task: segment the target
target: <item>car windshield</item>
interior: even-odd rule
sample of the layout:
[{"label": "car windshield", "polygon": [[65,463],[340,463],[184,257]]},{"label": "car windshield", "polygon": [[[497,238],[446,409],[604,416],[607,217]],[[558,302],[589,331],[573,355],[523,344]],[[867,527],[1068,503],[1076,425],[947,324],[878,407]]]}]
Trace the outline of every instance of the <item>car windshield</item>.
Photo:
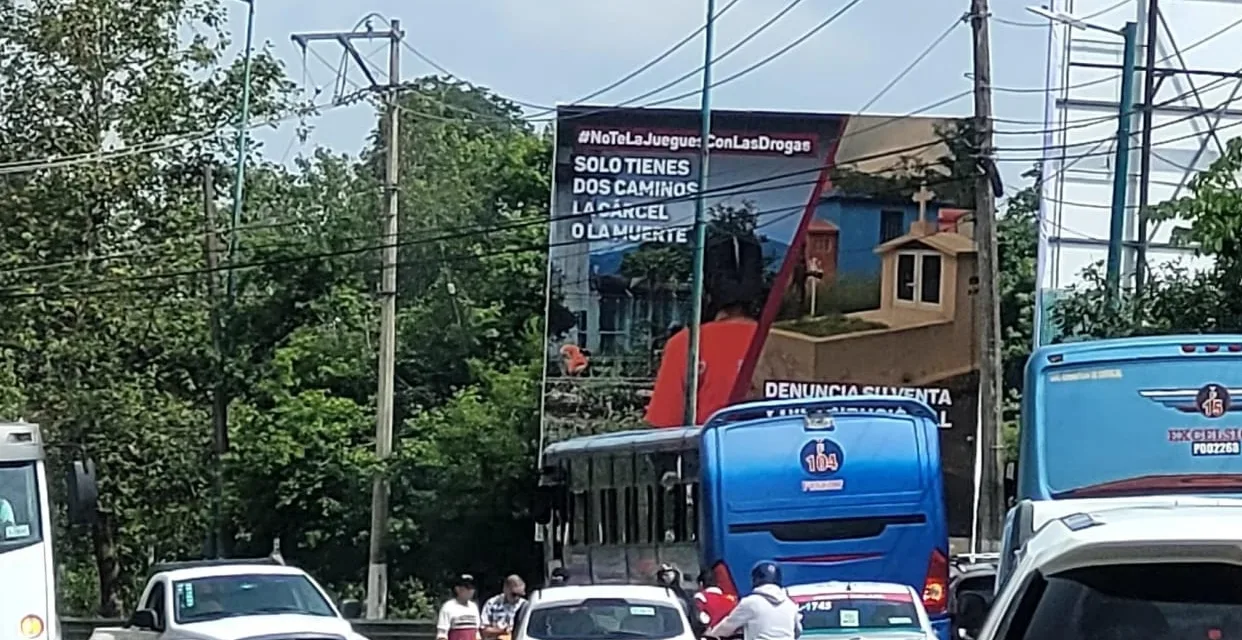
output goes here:
[{"label": "car windshield", "polygon": [[175,618],[178,623],[193,623],[229,617],[259,615],[296,614],[331,617],[336,615],[329,602],[307,577],[299,575],[254,574],[215,576],[174,582]]},{"label": "car windshield", "polygon": [[918,610],[910,595],[899,593],[844,593],[840,594],[825,594],[808,597],[796,597],[802,619],[803,632],[808,635],[857,634],[861,632],[893,631],[908,632],[921,632],[921,625]]},{"label": "car windshield", "polygon": [[532,608],[525,636],[542,640],[625,639],[629,638],[658,639],[672,638],[683,633],[685,629],[682,613],[673,606],[620,599],[592,599],[583,602]]},{"label": "car windshield", "polygon": [[1207,563],[1170,563],[1164,564],[1118,565],[1080,569],[1046,577],[1036,576],[1019,601],[1011,627],[1005,635],[1012,640],[1223,640],[1242,637],[1242,568],[1230,565]]},{"label": "car windshield", "polygon": [[41,541],[43,535],[40,514],[40,497],[35,462],[22,462],[20,463],[0,463],[0,552],[6,551],[30,545]]}]

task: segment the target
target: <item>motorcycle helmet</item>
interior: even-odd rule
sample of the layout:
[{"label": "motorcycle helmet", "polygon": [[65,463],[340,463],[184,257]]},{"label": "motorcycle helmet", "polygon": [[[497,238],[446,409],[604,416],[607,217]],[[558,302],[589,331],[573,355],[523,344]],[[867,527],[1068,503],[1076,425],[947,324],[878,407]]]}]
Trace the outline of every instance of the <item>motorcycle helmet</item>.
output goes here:
[{"label": "motorcycle helmet", "polygon": [[780,568],[775,562],[765,560],[757,563],[752,570],[751,574],[752,588],[756,588],[763,585],[769,585],[782,586],[782,576]]}]

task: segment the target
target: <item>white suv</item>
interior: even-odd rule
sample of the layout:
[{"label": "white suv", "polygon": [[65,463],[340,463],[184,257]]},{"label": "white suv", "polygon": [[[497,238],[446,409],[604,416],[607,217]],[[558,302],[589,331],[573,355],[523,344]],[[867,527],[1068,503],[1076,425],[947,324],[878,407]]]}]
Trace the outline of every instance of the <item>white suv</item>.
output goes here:
[{"label": "white suv", "polygon": [[1108,506],[1051,521],[1035,533],[1021,550],[1014,572],[998,596],[980,629],[976,621],[958,619],[959,626],[978,632],[968,634],[980,640],[1153,640],[1177,639],[1218,640],[1242,637],[1242,506],[1200,506],[1171,504],[1167,506]]},{"label": "white suv", "polygon": [[548,588],[532,592],[515,625],[514,640],[696,640],[682,603],[672,591],[663,587],[640,585],[575,585]]}]

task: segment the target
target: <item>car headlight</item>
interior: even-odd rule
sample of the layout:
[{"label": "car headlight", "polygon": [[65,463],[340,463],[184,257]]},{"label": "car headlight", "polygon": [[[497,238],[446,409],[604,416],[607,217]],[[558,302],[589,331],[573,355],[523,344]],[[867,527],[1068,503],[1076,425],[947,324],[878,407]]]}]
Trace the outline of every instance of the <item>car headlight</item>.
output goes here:
[{"label": "car headlight", "polygon": [[24,638],[33,639],[42,636],[45,630],[45,626],[43,620],[34,614],[25,616],[20,622],[19,627],[20,632]]}]

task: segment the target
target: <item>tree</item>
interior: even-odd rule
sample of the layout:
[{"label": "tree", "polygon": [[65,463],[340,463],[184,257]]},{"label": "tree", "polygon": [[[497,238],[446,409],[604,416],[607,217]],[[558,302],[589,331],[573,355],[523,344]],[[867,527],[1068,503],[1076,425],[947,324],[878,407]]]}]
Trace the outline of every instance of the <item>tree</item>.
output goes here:
[{"label": "tree", "polygon": [[[7,312],[1,322],[3,370],[15,373],[5,394],[23,405],[8,417],[24,416],[42,423],[52,443],[53,478],[67,456],[85,452],[98,463],[101,475],[101,516],[89,544],[60,537],[68,584],[84,584],[91,573],[98,576],[96,607],[101,614],[118,615],[150,559],[191,555],[201,544],[206,512],[208,429],[204,397],[210,374],[205,300],[192,277],[160,277],[161,273],[193,274],[202,268],[202,191],[195,180],[197,158],[222,153],[231,141],[209,134],[235,122],[240,71],[219,61],[225,45],[221,8],[206,0],[49,0],[32,3],[0,2],[0,53],[4,98],[0,106],[0,162],[10,163],[57,155],[74,161],[31,166],[0,181],[0,240],[7,249],[1,283]],[[253,113],[260,119],[285,110],[289,86],[277,62],[261,51],[252,65]],[[104,154],[174,137],[164,148]],[[198,34],[187,42],[180,37],[186,27]]]},{"label": "tree", "polygon": [[1177,333],[1211,333],[1236,331],[1242,324],[1242,229],[1242,216],[1238,216],[1242,195],[1235,178],[1242,166],[1242,140],[1232,139],[1226,146],[1226,152],[1189,182],[1190,194],[1158,205],[1151,210],[1151,218],[1159,222],[1186,225],[1175,228],[1174,238],[1201,256],[1213,258],[1213,265],[1206,270],[1194,271],[1176,261],[1155,266],[1141,295],[1126,291],[1115,303],[1110,303],[1101,268],[1098,264],[1085,271],[1082,283],[1072,288],[1055,306],[1053,318],[1065,340]]},{"label": "tree", "polygon": [[[408,82],[403,93],[399,263],[397,448],[389,469],[393,481],[390,532],[391,609],[408,614],[427,613],[424,588],[463,568],[464,559],[484,547],[522,570],[534,570],[529,518],[522,498],[534,485],[542,317],[550,139],[516,120],[514,106],[481,89],[437,77]],[[378,128],[369,147],[357,160],[317,151],[293,172],[271,165],[253,173],[247,205],[272,228],[256,234],[244,249],[248,263],[231,327],[246,354],[231,423],[236,447],[230,458],[231,512],[238,525],[238,553],[263,554],[278,537],[287,558],[309,568],[340,594],[358,595],[364,581],[369,530],[369,479],[378,464],[370,453],[374,437],[375,347],[378,322],[372,297],[378,283],[380,136]]]},{"label": "tree", "polygon": [[1033,346],[1033,328],[1036,282],[1036,263],[1038,248],[1038,221],[1041,186],[1039,181],[1042,171],[1038,165],[1023,174],[1023,177],[1033,179],[1032,183],[1009,197],[999,217],[997,227],[999,280],[998,284],[1002,339],[1002,386],[1004,402],[1003,419],[1006,426],[1006,442],[1011,459],[1016,457],[1016,438],[1020,417],[1019,402],[1021,398],[1025,366]]}]

